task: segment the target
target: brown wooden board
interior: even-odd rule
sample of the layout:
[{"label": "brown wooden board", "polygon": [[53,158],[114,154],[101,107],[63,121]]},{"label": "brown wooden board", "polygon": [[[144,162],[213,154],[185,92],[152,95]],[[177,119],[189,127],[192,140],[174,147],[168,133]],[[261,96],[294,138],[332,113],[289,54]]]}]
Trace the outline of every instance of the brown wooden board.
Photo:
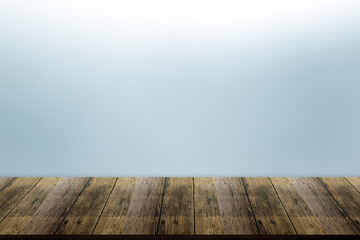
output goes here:
[{"label": "brown wooden board", "polygon": [[32,189],[40,180],[42,178],[16,178],[16,179],[9,183],[5,188],[0,191],[0,223],[10,212]]},{"label": "brown wooden board", "polygon": [[114,235],[121,234],[122,232],[126,217],[134,191],[137,180],[136,178],[124,177],[119,177],[116,184],[107,203],[103,212],[94,230],[93,234],[105,234]]},{"label": "brown wooden board", "polygon": [[226,177],[217,177],[219,178],[214,178],[215,188],[217,196],[220,214],[222,221],[223,234],[236,235],[251,235],[259,233],[256,225],[256,221],[253,214],[243,183],[242,179],[238,177],[234,177],[230,178]]},{"label": "brown wooden board", "polygon": [[216,191],[214,179],[210,178],[196,177],[194,180],[194,193],[195,215],[195,234],[200,235],[214,235],[223,234],[222,224]]},{"label": "brown wooden board", "polygon": [[311,211],[304,200],[300,195],[290,179],[292,178],[274,177],[270,178],[270,179],[274,186],[276,191],[286,210],[298,234],[325,234],[325,233],[320,223],[315,215]]},{"label": "brown wooden board", "polygon": [[123,227],[122,234],[132,235],[133,234],[140,234],[153,235],[157,233],[158,226],[159,222],[160,212],[164,191],[165,183],[165,178],[160,178],[149,177],[145,178],[139,178],[136,183],[135,187],[126,217],[126,219]]},{"label": "brown wooden board", "polygon": [[0,191],[8,185],[11,181],[15,179],[14,177],[0,177]]},{"label": "brown wooden board", "polygon": [[20,234],[54,234],[57,229],[79,196],[81,192],[84,188],[89,179],[84,177],[66,177],[60,179],[56,185],[48,194],[42,203],[33,214],[29,216],[29,220],[27,224],[21,229]]},{"label": "brown wooden board", "polygon": [[56,234],[62,235],[65,234],[91,234],[98,220],[112,189],[113,189],[116,179],[117,178],[107,178],[92,178],[89,182],[68,214],[56,232]]},{"label": "brown wooden board", "polygon": [[360,194],[345,178],[341,177],[331,178],[327,177],[327,178],[324,177],[320,179],[327,189],[339,204],[341,207],[351,219],[358,229],[360,229]]},{"label": "brown wooden board", "polygon": [[306,203],[309,208],[314,215],[320,223],[326,234],[358,234],[358,230],[351,220],[329,193],[317,178],[305,177],[299,178],[292,178],[292,182],[299,194]]},{"label": "brown wooden board", "polygon": [[253,210],[257,221],[257,224],[261,234],[297,234],[286,212],[269,179],[267,178],[244,178],[244,181],[250,201]]},{"label": "brown wooden board", "polygon": [[172,177],[168,179],[166,185],[160,221],[159,229],[158,234],[163,235],[189,235],[194,234],[194,207],[193,196],[193,178],[180,178]]}]

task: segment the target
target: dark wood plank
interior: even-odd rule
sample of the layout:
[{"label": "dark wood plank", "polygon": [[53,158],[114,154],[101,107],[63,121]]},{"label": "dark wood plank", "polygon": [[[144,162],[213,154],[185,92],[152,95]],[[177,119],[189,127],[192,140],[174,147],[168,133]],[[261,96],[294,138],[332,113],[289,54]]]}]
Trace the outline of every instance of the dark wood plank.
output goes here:
[{"label": "dark wood plank", "polygon": [[104,178],[92,178],[89,182],[80,196],[60,226],[56,234],[65,235],[70,234],[77,235],[82,234],[84,235],[92,233],[95,226],[109,196],[112,189],[113,189],[116,179],[116,178]]},{"label": "dark wood plank", "polygon": [[345,178],[341,177],[324,177],[320,178],[322,182],[331,194],[340,205],[342,208],[352,220],[355,225],[360,229],[360,194]]},{"label": "dark wood plank", "polygon": [[136,184],[126,217],[126,219],[123,228],[122,234],[127,234],[131,235],[135,234],[152,235],[157,233],[161,204],[163,197],[165,182],[165,178],[150,178],[139,178]]},{"label": "dark wood plank", "polygon": [[12,180],[16,179],[13,177],[0,177],[0,191],[4,188],[5,188],[7,184],[9,184]]},{"label": "dark wood plank", "polygon": [[302,198],[320,223],[326,234],[357,234],[358,232],[356,227],[337,203],[317,178],[305,177],[299,178],[291,178],[293,184]]},{"label": "dark wood plank", "polygon": [[48,178],[43,178],[18,204],[11,212],[0,224],[0,234],[19,234],[22,228],[29,220],[33,214],[45,199],[49,192],[53,189],[60,179],[55,177],[50,177]]},{"label": "dark wood plank", "polygon": [[41,178],[26,178],[20,177],[22,178],[17,178],[8,184],[0,193],[0,223],[19,202],[22,199],[28,194],[35,185],[39,182]]},{"label": "dark wood plank", "polygon": [[320,223],[315,216],[311,211],[304,200],[299,194],[297,190],[292,183],[291,178],[277,177],[273,177],[269,179],[271,180],[289,216],[298,234],[304,235],[305,234],[315,234],[317,235],[325,233]]},{"label": "dark wood plank", "polygon": [[244,178],[244,182],[247,189],[248,194],[255,216],[261,234],[270,235],[296,234],[295,230],[273,187],[271,183],[268,178],[264,178]]},{"label": "dark wood plank", "polygon": [[241,178],[237,177],[222,177],[218,178],[214,178],[215,186],[218,202],[220,212],[220,216],[222,221],[223,234],[232,235],[251,235],[258,234],[258,230],[256,225],[256,221],[252,212],[250,204]]},{"label": "dark wood plank", "polygon": [[200,235],[214,235],[223,234],[222,223],[217,197],[215,185],[213,178],[196,177],[194,180],[194,193],[195,215],[195,234]]},{"label": "dark wood plank", "polygon": [[81,177],[66,177],[60,179],[60,180],[47,196],[46,198],[30,218],[27,224],[21,229],[20,234],[54,234],[57,229],[83,189],[89,178]]},{"label": "dark wood plank", "polygon": [[346,177],[347,181],[349,181],[354,187],[355,188],[356,188],[359,193],[360,191],[360,177]]},{"label": "dark wood plank", "polygon": [[194,234],[194,216],[193,193],[193,178],[188,177],[180,178],[172,177],[168,179],[166,186],[163,203],[160,221],[159,232],[157,232],[161,235],[190,235]]},{"label": "dark wood plank", "polygon": [[116,235],[121,234],[124,226],[125,220],[129,207],[133,194],[137,180],[136,178],[122,177],[117,179],[118,180],[114,188],[103,212],[93,233],[97,235],[101,234]]}]

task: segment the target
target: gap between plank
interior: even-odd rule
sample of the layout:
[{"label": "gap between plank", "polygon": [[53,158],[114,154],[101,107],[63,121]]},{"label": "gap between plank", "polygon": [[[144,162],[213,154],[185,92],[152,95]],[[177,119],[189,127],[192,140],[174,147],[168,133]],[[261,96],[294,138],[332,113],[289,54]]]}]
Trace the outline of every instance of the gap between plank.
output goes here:
[{"label": "gap between plank", "polygon": [[78,196],[77,196],[75,200],[71,206],[69,210],[65,215],[63,219],[56,229],[53,233],[54,234],[56,234],[59,229],[72,209],[76,202],[83,192],[88,185],[90,181],[92,178],[91,176],[86,183],[83,188],[80,192]]},{"label": "gap between plank", "polygon": [[274,189],[275,192],[281,204],[287,215],[289,219],[291,224],[293,227],[295,231],[296,235],[298,235],[298,233],[288,213],[278,193],[270,178],[268,177],[269,180]]},{"label": "gap between plank", "polygon": [[98,223],[104,211],[109,199],[111,195],[118,180],[118,177],[116,177],[116,179],[112,188],[107,198],[103,208],[95,224],[91,233],[92,236]]},{"label": "gap between plank", "polygon": [[0,221],[0,223],[14,210],[17,206],[29,193],[43,178],[42,176],[30,189],[15,205],[14,206]]},{"label": "gap between plank", "polygon": [[257,220],[252,206],[249,196],[245,182],[244,177],[241,177],[241,178],[245,191],[250,207],[255,220],[256,227],[259,235],[261,235],[260,228],[259,228]]},{"label": "gap between plank", "polygon": [[10,181],[3,186],[4,187],[0,189],[0,191],[1,191],[11,184],[16,178],[17,177],[13,177]]},{"label": "gap between plank", "polygon": [[317,179],[323,186],[329,194],[334,200],[337,204],[342,210],[350,220],[352,223],[358,230],[360,233],[360,231],[359,227],[355,224],[353,220],[348,214],[342,207],[336,199],[331,193],[326,186],[326,185],[318,176]]},{"label": "gap between plank", "polygon": [[158,232],[159,234],[159,231],[161,220],[162,211],[164,198],[167,187],[168,179],[168,177],[165,177],[165,180],[163,192],[161,202],[160,209],[159,218],[158,222],[157,227],[156,235],[159,235]]},{"label": "gap between plank", "polygon": [[356,191],[360,193],[360,190],[357,189],[345,176],[344,179],[352,186],[353,186]]}]

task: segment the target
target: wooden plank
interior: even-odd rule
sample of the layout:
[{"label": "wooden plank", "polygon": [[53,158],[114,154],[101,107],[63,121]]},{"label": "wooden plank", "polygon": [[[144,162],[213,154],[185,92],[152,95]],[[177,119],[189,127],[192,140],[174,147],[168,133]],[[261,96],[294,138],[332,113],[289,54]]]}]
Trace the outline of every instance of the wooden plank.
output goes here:
[{"label": "wooden plank", "polygon": [[342,208],[352,220],[355,225],[360,229],[360,194],[345,178],[335,177],[324,177],[320,179],[327,189],[340,205]]},{"label": "wooden plank", "polygon": [[88,183],[84,190],[56,232],[56,234],[65,235],[70,234],[77,235],[81,234],[83,235],[87,234],[91,234],[101,213],[103,210],[106,202],[115,183],[116,178],[107,178],[103,177],[101,178],[92,178]]},{"label": "wooden plank", "polygon": [[0,177],[0,191],[4,188],[5,188],[7,184],[8,184],[14,179],[16,178],[13,177]]},{"label": "wooden plank", "polygon": [[54,234],[58,227],[64,219],[64,218],[69,211],[83,189],[89,178],[81,177],[65,177],[60,180],[48,195],[36,211],[30,218],[29,222],[21,229],[20,234]]},{"label": "wooden plank", "polygon": [[13,181],[8,184],[0,193],[0,223],[9,212],[13,209],[24,196],[29,193],[30,190],[39,182],[41,178],[35,177],[37,178],[26,178],[20,177],[22,178],[17,178]]},{"label": "wooden plank", "polygon": [[135,234],[152,235],[157,233],[161,204],[163,197],[165,182],[165,178],[154,178],[149,177],[145,178],[139,178],[135,186],[132,199],[130,203],[125,222],[123,228],[122,234],[126,234],[133,235]]},{"label": "wooden plank", "polygon": [[53,178],[44,178],[26,195],[23,199],[11,212],[0,224],[0,234],[19,234],[22,228],[30,219],[33,214],[41,204],[52,189],[57,184],[60,179],[55,177]]},{"label": "wooden plank", "polygon": [[359,193],[360,191],[360,177],[346,177],[346,178],[354,187],[355,188],[356,188]]},{"label": "wooden plank", "polygon": [[195,234],[200,235],[212,235],[223,234],[222,224],[222,220],[220,214],[214,180],[213,178],[196,177],[194,180],[194,193],[195,215]]},{"label": "wooden plank", "polygon": [[121,234],[124,226],[125,220],[133,194],[137,180],[136,178],[122,177],[118,178],[117,182],[114,188],[103,212],[94,231],[94,234],[101,234],[116,235]]},{"label": "wooden plank", "polygon": [[359,232],[355,226],[325,188],[317,178],[302,177],[300,178],[291,178],[292,183],[298,191],[299,194],[304,200],[312,212],[320,223],[326,234],[356,234]]},{"label": "wooden plank", "polygon": [[292,224],[275,191],[271,183],[268,178],[244,178],[244,182],[247,189],[248,195],[256,218],[260,233],[261,234],[271,235],[296,234],[296,232]]},{"label": "wooden plank", "polygon": [[298,234],[303,234],[301,235],[310,234],[315,234],[317,235],[325,233],[320,223],[315,216],[311,211],[304,200],[299,194],[297,190],[292,183],[291,178],[277,177],[270,178],[276,190],[276,191],[284,206]]},{"label": "wooden plank", "polygon": [[162,235],[190,235],[194,234],[194,216],[193,193],[193,178],[188,177],[180,178],[172,177],[168,179],[166,186],[163,203],[160,221],[159,231],[158,233]]},{"label": "wooden plank", "polygon": [[249,235],[258,234],[258,231],[253,213],[241,178],[237,177],[230,178],[228,177],[222,177],[220,178],[214,178],[215,186],[218,202],[220,212],[220,216],[222,221],[223,234],[232,235]]}]

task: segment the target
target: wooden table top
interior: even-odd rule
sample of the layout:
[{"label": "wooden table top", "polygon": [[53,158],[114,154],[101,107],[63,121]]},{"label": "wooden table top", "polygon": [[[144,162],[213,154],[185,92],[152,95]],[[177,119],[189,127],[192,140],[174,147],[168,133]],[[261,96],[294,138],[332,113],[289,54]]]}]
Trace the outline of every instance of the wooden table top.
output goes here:
[{"label": "wooden table top", "polygon": [[34,234],[61,235],[100,235],[104,234],[117,235],[261,235],[328,235],[338,234],[355,235],[360,234],[360,177],[319,178],[311,177],[298,178],[266,177],[257,178],[225,177],[213,178],[193,177],[91,177],[41,177],[25,178],[0,177],[0,235]]}]

